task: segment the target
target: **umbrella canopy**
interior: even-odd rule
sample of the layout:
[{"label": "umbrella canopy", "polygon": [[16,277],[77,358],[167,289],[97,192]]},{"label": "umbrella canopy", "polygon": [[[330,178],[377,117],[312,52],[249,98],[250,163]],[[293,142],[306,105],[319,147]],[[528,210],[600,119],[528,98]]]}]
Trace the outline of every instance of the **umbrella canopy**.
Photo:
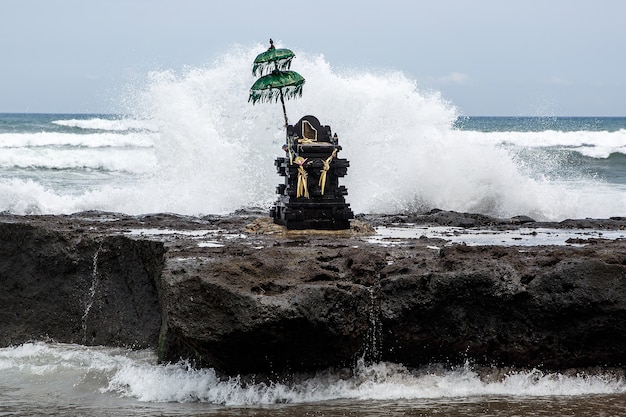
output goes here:
[{"label": "umbrella canopy", "polygon": [[282,71],[289,70],[291,65],[291,60],[296,56],[290,49],[276,49],[271,47],[267,51],[260,54],[255,58],[252,71],[254,76],[259,76],[270,73],[276,70]]},{"label": "umbrella canopy", "polygon": [[282,96],[287,99],[298,97],[302,96],[302,89],[305,79],[295,71],[279,71],[275,70],[273,73],[263,76],[256,81],[251,88],[249,99],[253,104],[260,102],[268,102],[277,101]]},{"label": "umbrella canopy", "polygon": [[284,100],[301,96],[303,86],[305,79],[295,71],[288,70],[295,55],[290,49],[276,49],[271,38],[269,50],[258,55],[255,60],[253,66],[253,75],[264,75],[254,83],[250,90],[249,102],[255,104],[258,102],[270,102],[280,100],[282,105],[286,128],[288,124],[288,120],[285,107]]}]

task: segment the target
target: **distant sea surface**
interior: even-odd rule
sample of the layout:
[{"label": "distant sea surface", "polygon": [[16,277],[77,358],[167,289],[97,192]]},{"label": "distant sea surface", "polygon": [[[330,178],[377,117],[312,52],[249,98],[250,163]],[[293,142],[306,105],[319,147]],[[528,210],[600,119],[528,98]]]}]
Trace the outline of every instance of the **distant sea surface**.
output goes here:
[{"label": "distant sea surface", "polygon": [[474,130],[484,132],[540,132],[544,131],[567,132],[617,132],[626,129],[626,117],[558,117],[554,116],[550,117],[524,117],[520,116],[516,117],[487,117],[474,116],[470,117],[459,117],[454,123],[455,127],[464,130]]},{"label": "distant sea surface", "polygon": [[543,166],[548,168],[542,171],[542,164],[538,163],[532,166],[538,169],[537,174],[548,174],[554,178],[591,178],[619,185],[626,185],[626,117],[467,117],[456,120],[454,126],[459,129],[484,133],[486,137],[493,137],[493,142],[510,149],[520,157],[519,162],[533,164],[536,158],[549,161]]}]

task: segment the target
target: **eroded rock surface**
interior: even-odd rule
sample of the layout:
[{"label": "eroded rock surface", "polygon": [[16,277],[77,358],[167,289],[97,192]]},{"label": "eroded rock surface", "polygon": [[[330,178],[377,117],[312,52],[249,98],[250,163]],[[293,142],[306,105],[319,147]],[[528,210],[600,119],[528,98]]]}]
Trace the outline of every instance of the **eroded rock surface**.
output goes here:
[{"label": "eroded rock surface", "polygon": [[351,366],[361,357],[418,366],[438,361],[461,362],[468,359],[477,363],[554,369],[623,365],[626,358],[626,240],[584,239],[561,246],[467,246],[426,238],[406,239],[386,245],[366,239],[373,225],[440,225],[504,230],[522,227],[591,228],[597,230],[624,230],[626,219],[574,220],[555,224],[537,223],[527,218],[495,219],[480,215],[435,211],[421,215],[361,216],[351,232],[287,232],[256,212],[198,218],[163,214],[140,216],[88,212],[69,216],[0,216],[0,344],[4,346],[42,339],[76,343],[158,348],[160,361],[191,360],[199,366],[209,366],[228,374],[282,374]]}]

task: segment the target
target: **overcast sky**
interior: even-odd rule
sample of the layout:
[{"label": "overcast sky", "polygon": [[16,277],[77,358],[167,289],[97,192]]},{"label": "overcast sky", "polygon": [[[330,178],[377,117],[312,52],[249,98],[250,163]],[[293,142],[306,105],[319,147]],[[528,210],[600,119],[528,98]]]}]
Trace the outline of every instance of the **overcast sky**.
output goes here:
[{"label": "overcast sky", "polygon": [[626,0],[288,0],[0,0],[0,112],[111,112],[116,110],[113,92],[154,70],[171,69],[204,65],[236,44],[248,46],[266,42],[269,37],[281,40],[284,46],[314,55],[322,53],[333,68],[386,69],[401,71],[416,81],[419,89],[437,90],[465,115],[598,116],[626,116]]}]

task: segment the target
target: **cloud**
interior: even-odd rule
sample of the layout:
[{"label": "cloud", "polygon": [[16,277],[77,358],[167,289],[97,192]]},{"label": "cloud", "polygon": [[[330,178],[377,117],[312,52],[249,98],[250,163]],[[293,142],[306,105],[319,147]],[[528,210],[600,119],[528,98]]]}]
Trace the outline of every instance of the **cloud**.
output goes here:
[{"label": "cloud", "polygon": [[458,85],[467,84],[471,81],[471,77],[465,73],[457,72],[452,72],[448,74],[438,77],[435,81],[439,84],[456,84]]}]

